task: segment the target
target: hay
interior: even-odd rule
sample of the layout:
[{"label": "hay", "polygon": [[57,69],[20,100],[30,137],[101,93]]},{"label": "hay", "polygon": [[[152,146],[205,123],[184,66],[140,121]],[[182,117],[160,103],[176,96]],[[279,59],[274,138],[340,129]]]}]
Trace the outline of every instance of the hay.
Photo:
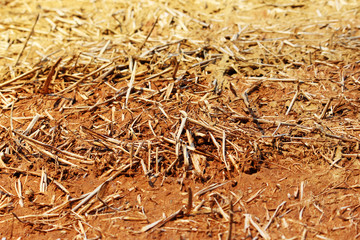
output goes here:
[{"label": "hay", "polygon": [[[117,2],[107,1],[39,1],[8,1],[3,3],[0,12],[4,17],[0,24],[1,127],[0,166],[1,170],[0,195],[0,223],[14,222],[27,227],[30,234],[64,232],[83,238],[121,236],[90,218],[96,217],[114,223],[120,221],[140,221],[119,234],[156,234],[158,230],[166,232],[196,232],[202,237],[213,237],[204,232],[214,231],[228,239],[246,237],[279,238],[288,234],[289,221],[300,226],[294,237],[336,237],[336,229],[328,230],[311,224],[311,217],[305,218],[306,211],[321,212],[320,223],[325,210],[316,203],[325,198],[332,210],[330,220],[340,216],[345,221],[358,222],[355,212],[359,205],[349,205],[347,210],[339,205],[331,205],[330,191],[337,188],[330,184],[321,192],[306,195],[306,182],[301,180],[299,194],[284,193],[284,199],[269,203],[275,206],[271,211],[264,205],[262,213],[245,210],[280,189],[271,189],[272,181],[257,185],[257,190],[244,197],[230,191],[231,185],[265,169],[277,168],[301,174],[303,164],[323,167],[327,172],[334,168],[355,171],[359,154],[358,88],[359,77],[359,4],[355,1],[322,1],[314,3],[301,2],[292,4],[224,1],[177,1],[168,3],[160,1]],[[168,179],[179,178],[181,189],[190,178],[197,184],[207,184],[193,195],[189,186],[187,206],[176,205],[168,211],[169,216],[148,216],[139,196],[136,207],[118,206],[125,195],[109,187],[123,174],[127,178],[143,179],[153,187],[160,178],[159,192]],[[192,217],[201,223],[207,222],[208,229],[191,222]],[[288,213],[298,211],[298,219]],[[284,180],[276,177],[277,187]],[[12,230],[3,234],[20,235]],[[357,189],[357,183],[353,181],[351,189]],[[186,227],[193,225],[198,227],[198,231]],[[339,188],[350,176],[335,186]],[[256,214],[269,216],[259,219]],[[348,198],[358,199],[356,193]],[[188,219],[181,228],[177,226]],[[177,227],[167,227],[171,222]],[[136,190],[129,188],[129,194]]]}]

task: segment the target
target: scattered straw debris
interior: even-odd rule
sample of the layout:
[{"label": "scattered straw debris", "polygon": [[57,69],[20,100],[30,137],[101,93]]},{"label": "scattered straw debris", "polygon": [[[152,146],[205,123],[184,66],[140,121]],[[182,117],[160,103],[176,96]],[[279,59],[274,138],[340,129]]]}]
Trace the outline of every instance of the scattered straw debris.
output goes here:
[{"label": "scattered straw debris", "polygon": [[341,236],[358,237],[359,190],[359,81],[360,77],[359,56],[359,3],[355,1],[297,1],[293,3],[254,1],[239,2],[231,1],[97,1],[24,1],[1,2],[0,49],[0,223],[10,227],[0,229],[0,237],[13,238],[33,237],[90,239],[127,238],[188,239],[241,239],[245,238],[276,239],[337,239]]}]

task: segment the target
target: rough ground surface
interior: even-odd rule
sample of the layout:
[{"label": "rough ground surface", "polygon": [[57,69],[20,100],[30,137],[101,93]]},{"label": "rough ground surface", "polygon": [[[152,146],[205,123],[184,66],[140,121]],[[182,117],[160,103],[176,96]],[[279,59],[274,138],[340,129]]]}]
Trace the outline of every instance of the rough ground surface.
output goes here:
[{"label": "rough ground surface", "polygon": [[139,1],[135,3],[106,1],[19,1],[1,1],[0,41],[0,236],[9,239],[223,239],[353,239],[359,236],[360,206],[359,93],[360,4],[355,1],[171,1]]}]

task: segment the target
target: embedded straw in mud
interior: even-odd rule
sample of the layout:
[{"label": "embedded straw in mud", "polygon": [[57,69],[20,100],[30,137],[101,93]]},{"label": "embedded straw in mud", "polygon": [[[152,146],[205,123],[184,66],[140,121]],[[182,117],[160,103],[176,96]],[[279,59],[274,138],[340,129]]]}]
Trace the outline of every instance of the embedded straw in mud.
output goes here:
[{"label": "embedded straw in mud", "polygon": [[359,4],[355,1],[297,1],[290,4],[274,1],[265,4],[261,1],[175,1],[167,3],[160,1],[119,2],[107,1],[24,1],[1,2],[0,43],[0,97],[1,101],[0,136],[0,236],[5,238],[68,239],[149,239],[243,239],[248,238],[277,239],[324,239],[357,238],[359,218],[359,85]]}]

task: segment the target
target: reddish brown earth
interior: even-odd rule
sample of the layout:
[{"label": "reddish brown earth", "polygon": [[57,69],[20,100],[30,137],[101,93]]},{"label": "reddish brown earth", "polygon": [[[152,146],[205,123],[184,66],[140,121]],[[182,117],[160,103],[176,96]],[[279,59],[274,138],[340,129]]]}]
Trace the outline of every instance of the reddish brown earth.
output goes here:
[{"label": "reddish brown earth", "polygon": [[101,1],[62,1],[56,2],[8,1],[0,3],[3,19],[0,24],[0,237],[8,239],[281,239],[354,239],[359,236],[359,155],[359,77],[359,4],[355,1],[283,1],[254,1],[236,3],[232,1],[203,2],[177,1],[171,3],[143,1],[137,3]]}]

